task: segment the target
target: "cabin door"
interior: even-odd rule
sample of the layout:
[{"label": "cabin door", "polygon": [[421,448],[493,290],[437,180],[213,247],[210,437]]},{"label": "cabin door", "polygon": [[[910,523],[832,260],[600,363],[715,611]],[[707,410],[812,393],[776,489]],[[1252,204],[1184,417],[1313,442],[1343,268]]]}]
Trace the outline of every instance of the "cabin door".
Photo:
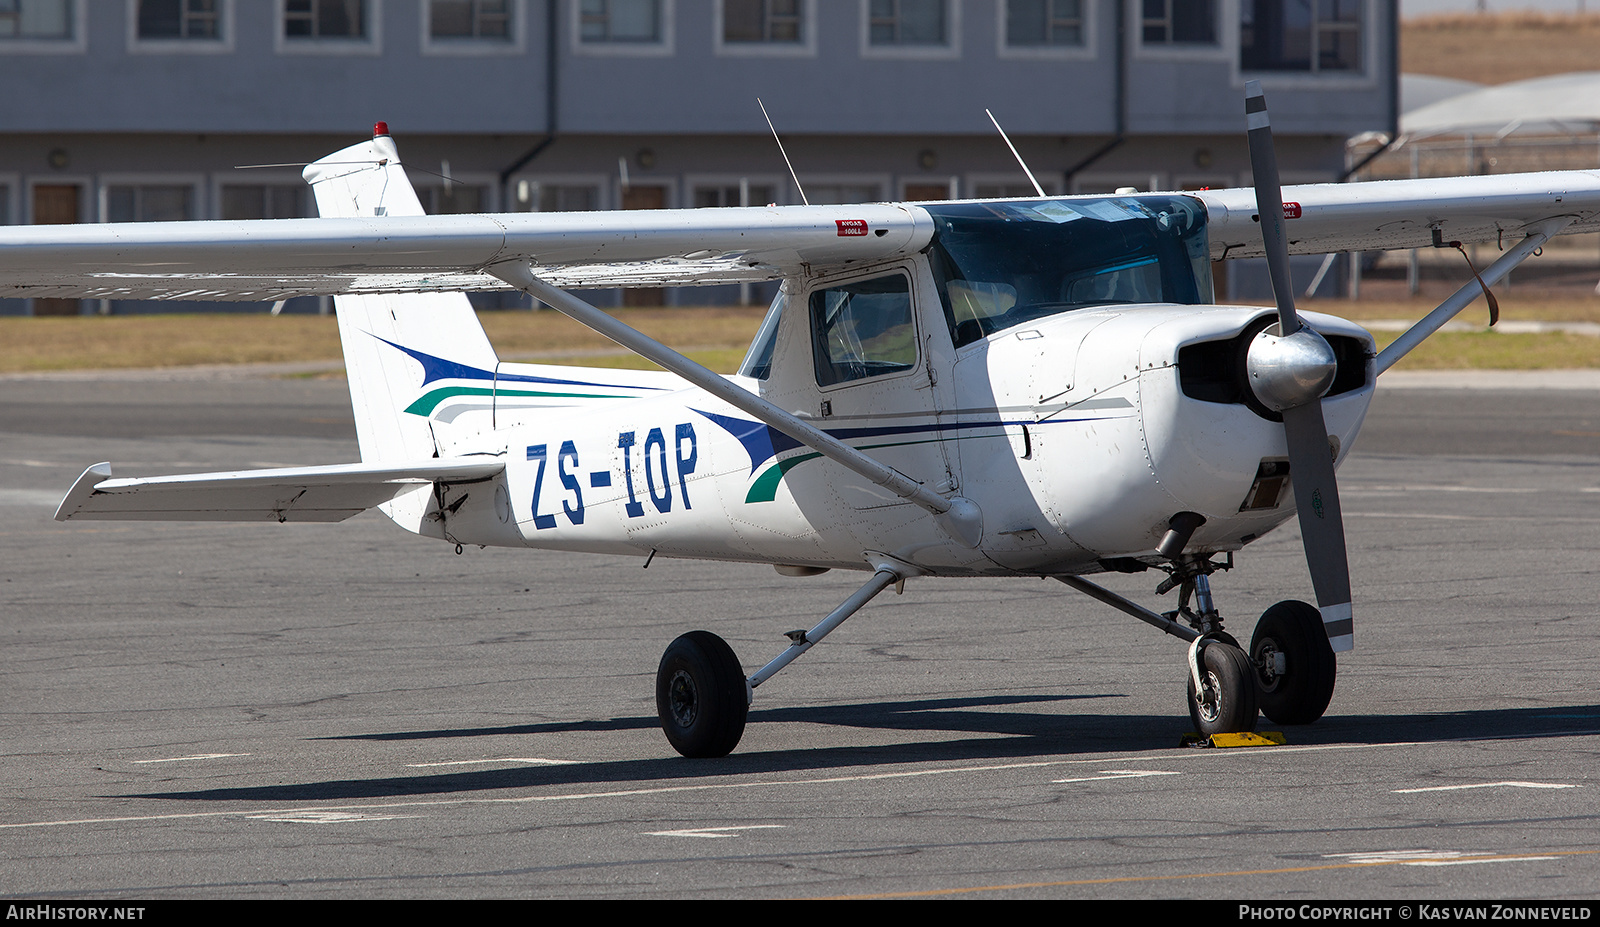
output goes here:
[{"label": "cabin door", "polygon": [[[925,309],[938,304],[926,274],[918,274],[916,265],[904,265],[864,276],[819,283],[810,288],[804,310],[809,322],[817,422],[823,429],[939,493],[950,492],[955,486],[951,457],[947,452],[944,416],[949,377],[941,383],[927,345],[931,319]],[[910,504],[886,490],[842,468],[834,486],[842,501],[852,509],[863,510]]]}]

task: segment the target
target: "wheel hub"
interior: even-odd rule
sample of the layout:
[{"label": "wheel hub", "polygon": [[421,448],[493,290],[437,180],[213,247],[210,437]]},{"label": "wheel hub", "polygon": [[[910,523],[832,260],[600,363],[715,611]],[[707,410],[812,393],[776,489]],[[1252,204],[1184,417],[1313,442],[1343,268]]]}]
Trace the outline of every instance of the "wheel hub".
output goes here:
[{"label": "wheel hub", "polygon": [[685,670],[679,669],[674,674],[669,685],[669,705],[675,724],[687,729],[693,725],[698,715],[698,701],[696,688],[692,676]]},{"label": "wheel hub", "polygon": [[1202,684],[1196,698],[1199,714],[1206,723],[1214,723],[1220,715],[1220,710],[1218,694],[1219,686],[1219,681],[1215,673],[1209,670],[1202,676]]},{"label": "wheel hub", "polygon": [[1275,641],[1268,638],[1260,641],[1252,655],[1260,688],[1264,692],[1274,692],[1280,684],[1282,655]]}]

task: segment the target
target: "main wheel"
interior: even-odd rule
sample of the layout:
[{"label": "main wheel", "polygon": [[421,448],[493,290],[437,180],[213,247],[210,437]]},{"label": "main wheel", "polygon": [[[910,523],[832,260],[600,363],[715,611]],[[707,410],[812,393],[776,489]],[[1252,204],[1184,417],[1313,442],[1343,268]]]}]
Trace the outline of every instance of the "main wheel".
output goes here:
[{"label": "main wheel", "polygon": [[1201,689],[1197,693],[1192,675],[1188,687],[1188,701],[1191,718],[1198,732],[1206,736],[1219,733],[1240,733],[1254,731],[1257,719],[1257,701],[1256,682],[1248,659],[1241,649],[1229,643],[1212,641],[1203,648],[1201,655]]},{"label": "main wheel", "polygon": [[[1335,685],[1337,665],[1318,610],[1307,603],[1292,600],[1277,603],[1262,615],[1253,634],[1250,651],[1259,689],[1260,710],[1272,721],[1281,724],[1309,724],[1321,717],[1329,704]],[[1276,669],[1281,654],[1283,671]]]},{"label": "main wheel", "polygon": [[725,756],[737,746],[744,730],[749,705],[745,677],[738,659],[729,645],[718,636],[706,631],[692,631],[675,639],[665,651],[658,670],[656,692],[658,715],[667,738],[673,747],[686,758],[709,758]]}]

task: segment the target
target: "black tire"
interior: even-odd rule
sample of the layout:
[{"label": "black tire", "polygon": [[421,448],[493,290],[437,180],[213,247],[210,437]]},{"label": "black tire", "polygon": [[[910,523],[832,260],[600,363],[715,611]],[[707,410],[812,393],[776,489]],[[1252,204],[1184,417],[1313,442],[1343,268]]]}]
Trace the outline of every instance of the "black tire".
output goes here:
[{"label": "black tire", "polygon": [[1192,675],[1188,685],[1188,700],[1190,716],[1199,733],[1207,737],[1219,733],[1241,733],[1253,731],[1257,721],[1257,684],[1249,660],[1241,649],[1231,644],[1214,641],[1205,646],[1201,654],[1202,678],[1206,690],[1203,695],[1197,693]]},{"label": "black tire", "polygon": [[706,631],[692,631],[675,639],[665,651],[658,670],[656,696],[659,718],[668,741],[683,757],[710,758],[725,756],[735,748],[742,737],[749,706],[745,677],[739,660],[727,643],[716,635]]},{"label": "black tire", "polygon": [[[1337,662],[1326,635],[1320,612],[1313,606],[1303,602],[1290,600],[1278,603],[1263,613],[1253,634],[1250,651],[1259,690],[1258,700],[1262,714],[1277,724],[1309,724],[1320,718],[1326,710],[1335,687]],[[1280,675],[1274,671],[1275,654],[1284,654],[1285,671]]]}]

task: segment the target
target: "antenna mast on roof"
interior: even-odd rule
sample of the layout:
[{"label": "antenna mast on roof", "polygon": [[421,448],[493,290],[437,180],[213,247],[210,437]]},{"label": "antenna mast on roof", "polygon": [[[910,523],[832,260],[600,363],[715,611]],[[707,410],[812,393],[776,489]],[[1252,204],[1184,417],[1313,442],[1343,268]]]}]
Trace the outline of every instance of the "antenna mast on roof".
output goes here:
[{"label": "antenna mast on roof", "polygon": [[1023,170],[1039,197],[1043,198],[1047,195],[1011,141],[990,110],[986,108],[985,112],[988,116]]},{"label": "antenna mast on roof", "polygon": [[809,206],[809,202],[799,181],[791,162],[771,120],[760,98],[758,96],[758,106],[760,107],[789,170],[804,204]]}]

